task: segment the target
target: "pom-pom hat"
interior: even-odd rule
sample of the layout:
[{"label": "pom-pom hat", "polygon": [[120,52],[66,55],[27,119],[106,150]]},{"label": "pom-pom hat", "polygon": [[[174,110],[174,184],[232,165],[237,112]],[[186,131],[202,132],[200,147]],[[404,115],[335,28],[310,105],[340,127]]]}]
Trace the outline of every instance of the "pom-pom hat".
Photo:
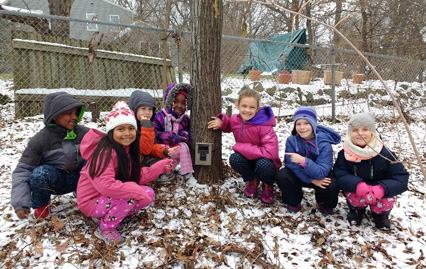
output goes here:
[{"label": "pom-pom hat", "polygon": [[130,109],[126,102],[122,101],[119,101],[114,105],[112,110],[108,113],[106,120],[106,131],[107,133],[111,130],[120,125],[127,124],[133,125],[136,130],[137,126],[137,122],[136,121],[134,112]]},{"label": "pom-pom hat", "polygon": [[294,124],[293,130],[292,131],[292,135],[296,135],[297,134],[295,126],[297,121],[297,120],[302,119],[307,120],[310,124],[312,126],[313,132],[315,135],[318,124],[317,121],[317,115],[315,109],[311,107],[304,106],[300,106],[295,112],[293,116]]}]

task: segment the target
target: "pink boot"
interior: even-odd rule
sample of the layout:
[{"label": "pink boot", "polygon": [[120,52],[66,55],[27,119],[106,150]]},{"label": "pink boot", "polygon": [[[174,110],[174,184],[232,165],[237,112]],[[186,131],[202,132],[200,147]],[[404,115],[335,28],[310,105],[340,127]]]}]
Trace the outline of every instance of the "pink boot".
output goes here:
[{"label": "pink boot", "polygon": [[253,197],[256,195],[257,195],[258,182],[258,178],[257,180],[256,178],[251,181],[246,181],[245,184],[246,184],[244,192],[245,195],[252,198]]},{"label": "pink boot", "polygon": [[274,201],[273,185],[265,184],[267,183],[262,183],[262,189],[261,198],[260,196],[261,201],[267,204],[272,204]]}]

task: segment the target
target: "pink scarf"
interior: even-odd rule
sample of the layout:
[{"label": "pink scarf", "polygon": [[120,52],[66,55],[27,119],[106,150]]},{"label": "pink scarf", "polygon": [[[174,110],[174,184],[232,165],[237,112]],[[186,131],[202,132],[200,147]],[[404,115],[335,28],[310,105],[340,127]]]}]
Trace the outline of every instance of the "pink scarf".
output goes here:
[{"label": "pink scarf", "polygon": [[177,134],[179,130],[179,126],[181,121],[182,121],[185,114],[183,114],[177,119],[172,115],[167,113],[166,109],[163,108],[162,110],[165,114],[165,131],[172,131],[172,132]]},{"label": "pink scarf", "polygon": [[363,148],[360,147],[352,143],[352,142],[349,136],[347,136],[343,144],[344,154],[346,160],[352,162],[360,162],[363,160],[368,160],[378,155],[381,151],[383,147],[383,142],[374,135],[373,136],[370,142]]}]

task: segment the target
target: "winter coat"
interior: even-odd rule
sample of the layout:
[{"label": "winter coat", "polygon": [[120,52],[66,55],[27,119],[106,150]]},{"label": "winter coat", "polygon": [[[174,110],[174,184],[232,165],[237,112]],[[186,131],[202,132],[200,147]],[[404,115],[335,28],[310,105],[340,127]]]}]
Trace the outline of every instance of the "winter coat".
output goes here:
[{"label": "winter coat", "polygon": [[234,136],[236,143],[233,147],[234,151],[242,155],[249,160],[254,160],[262,158],[266,158],[272,160],[277,170],[281,167],[281,161],[279,157],[278,140],[276,134],[273,129],[276,125],[276,121],[272,110],[269,106],[265,106],[260,108],[260,109],[252,119],[246,122],[244,122],[239,114],[233,114],[230,118],[225,114],[220,114],[216,116],[223,121],[220,128],[223,132],[232,132]]},{"label": "winter coat", "polygon": [[351,162],[346,160],[344,156],[344,150],[340,151],[333,169],[333,173],[337,180],[338,185],[341,190],[345,192],[356,192],[357,184],[363,181],[370,185],[375,185],[379,184],[383,187],[385,192],[384,197],[391,197],[402,193],[407,190],[409,175],[401,163],[395,163],[393,164],[388,160],[397,161],[397,157],[383,146],[381,153],[369,160],[363,160],[360,162]]},{"label": "winter coat", "polygon": [[314,179],[321,179],[329,175],[333,165],[333,150],[331,144],[336,144],[340,143],[341,139],[340,135],[333,130],[324,126],[318,125],[316,129],[315,139],[309,140],[305,140],[298,134],[287,137],[285,153],[296,153],[304,157],[305,157],[305,166],[303,167],[299,164],[291,162],[291,156],[287,155],[285,157],[285,167],[289,169],[303,182],[309,184]]},{"label": "winter coat", "polygon": [[139,107],[143,105],[148,106],[153,108],[153,114],[150,121],[141,121],[137,120],[138,129],[138,135],[140,139],[140,150],[142,161],[143,162],[147,161],[150,157],[154,157],[162,159],[168,156],[166,147],[160,144],[158,144],[155,138],[155,133],[154,128],[152,122],[155,117],[155,100],[149,93],[137,90],[132,92],[128,102],[130,109],[134,112],[137,118],[137,111]]},{"label": "winter coat", "polygon": [[84,108],[83,104],[71,95],[61,92],[46,96],[44,103],[44,122],[45,126],[31,138],[20,159],[12,175],[12,180],[11,203],[15,211],[23,209],[30,210],[31,192],[29,182],[29,178],[33,170],[37,167],[43,165],[50,165],[62,170],[69,171],[74,171],[79,165],[82,160],[80,153],[80,144],[83,137],[89,129],[83,126],[76,124],[72,131],[68,130],[61,126],[51,123],[55,117],[74,108],[79,108],[79,112],[78,123],[84,113]]},{"label": "winter coat", "polygon": [[[87,216],[91,216],[94,207],[97,200],[101,195],[113,198],[130,199],[140,200],[151,199],[144,189],[134,182],[123,182],[115,178],[118,167],[117,155],[113,149],[110,160],[106,168],[102,174],[92,179],[89,173],[89,167],[91,160],[91,158],[99,142],[106,134],[92,128],[84,137],[81,144],[81,152],[83,157],[88,161],[81,171],[77,189],[77,203],[80,210]],[[155,179],[162,173],[164,173],[164,168],[153,166],[142,168],[139,184],[145,184]],[[126,147],[126,152],[128,153],[130,147]]]},{"label": "winter coat", "polygon": [[181,142],[188,143],[186,144],[190,145],[190,121],[189,117],[185,114],[181,115],[180,119],[181,119],[178,130],[172,131],[165,131],[165,117],[169,114],[177,116],[175,112],[172,110],[163,109],[157,113],[153,122],[154,127],[156,136],[157,140],[158,138],[159,143],[167,145],[171,147],[176,145]]}]

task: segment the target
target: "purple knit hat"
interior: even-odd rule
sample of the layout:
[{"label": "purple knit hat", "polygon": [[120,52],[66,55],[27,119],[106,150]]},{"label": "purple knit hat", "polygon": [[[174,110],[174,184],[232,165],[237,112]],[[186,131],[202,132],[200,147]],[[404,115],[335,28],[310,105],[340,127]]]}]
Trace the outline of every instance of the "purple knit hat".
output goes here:
[{"label": "purple knit hat", "polygon": [[293,117],[294,123],[294,127],[292,131],[292,135],[296,135],[297,134],[295,126],[298,119],[304,119],[308,121],[312,127],[314,135],[315,133],[316,135],[316,130],[318,125],[317,120],[317,115],[315,109],[311,107],[305,106],[300,106],[295,112]]}]

